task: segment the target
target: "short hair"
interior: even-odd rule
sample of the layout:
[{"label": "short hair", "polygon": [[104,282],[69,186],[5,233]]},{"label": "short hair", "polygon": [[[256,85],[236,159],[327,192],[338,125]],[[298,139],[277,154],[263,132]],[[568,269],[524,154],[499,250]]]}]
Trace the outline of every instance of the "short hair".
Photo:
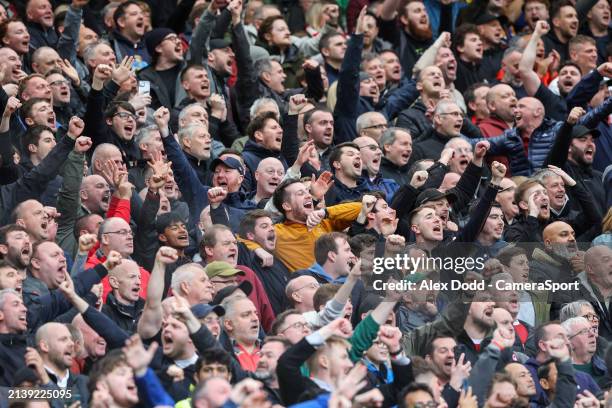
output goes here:
[{"label": "short hair", "polygon": [[585,300],[578,300],[573,302],[565,304],[560,310],[559,319],[562,322],[572,318],[581,316],[581,311],[583,307],[589,307],[593,310],[593,307],[591,303]]},{"label": "short hair", "polygon": [[554,18],[558,17],[559,14],[562,8],[570,6],[570,7],[575,8],[571,1],[567,0],[560,0],[553,2],[551,6],[550,15],[551,23]]},{"label": "short hair", "polygon": [[550,9],[550,2],[547,0],[525,0],[523,4],[521,9],[524,13],[524,10],[527,4],[530,3],[535,2],[543,4],[548,9]]},{"label": "short hair", "polygon": [[55,51],[55,49],[51,47],[47,46],[42,46],[38,48],[32,53],[31,59],[32,57],[32,62],[37,62],[38,58],[39,58],[41,53],[51,50],[51,51]]},{"label": "short hair", "polygon": [[[34,73],[33,73],[20,80],[20,81],[18,85],[18,90],[17,94],[20,99],[22,95],[25,90],[26,89],[29,82],[31,80],[34,78],[39,78],[45,80],[45,78],[42,74]],[[23,106],[22,109],[23,111]]]},{"label": "short hair", "polygon": [[390,127],[383,132],[379,140],[379,144],[384,156],[385,152],[384,146],[389,145],[394,143],[398,132],[404,132],[410,135],[409,129],[398,127]]},{"label": "short hair", "polygon": [[275,342],[281,343],[283,345],[284,349],[285,350],[292,346],[291,342],[286,338],[278,336],[273,336],[269,335],[264,338],[264,339],[262,343],[262,346],[268,343]]},{"label": "short hair", "polygon": [[480,36],[477,26],[473,24],[466,23],[461,25],[455,29],[455,31],[452,37],[452,42],[451,49],[458,53],[458,47],[462,47],[468,34],[474,34]]},{"label": "short hair", "polygon": [[[470,102],[474,102],[475,100],[475,91],[480,88],[482,87],[486,87],[490,88],[491,86],[490,84],[483,82],[478,82],[473,84],[468,87],[464,94],[464,98],[466,105],[467,106]],[[471,112],[468,113],[474,113],[469,109],[469,105],[467,110]]]},{"label": "short hair", "polygon": [[258,37],[261,42],[265,44],[267,42],[265,38],[265,34],[267,34],[270,32],[275,21],[279,20],[283,20],[284,22],[284,18],[280,15],[276,15],[274,16],[270,16],[263,20],[261,24],[260,25],[258,32]]},{"label": "short hair", "polygon": [[9,233],[20,231],[18,232],[23,232],[27,233],[27,229],[20,225],[14,224],[16,223],[11,223],[0,228],[0,245],[8,245],[8,241],[7,241]]},{"label": "short hair", "polygon": [[344,142],[334,147],[330,154],[328,163],[333,172],[334,170],[333,163],[340,160],[343,153],[343,149],[348,147],[356,149],[359,153],[360,149],[358,145],[352,142]]},{"label": "short hair", "polygon": [[185,139],[192,139],[197,129],[205,129],[208,133],[208,129],[203,124],[196,122],[195,122],[181,128],[178,132],[178,138],[181,145],[183,145]]},{"label": "short hair", "polygon": [[197,360],[195,364],[195,373],[199,372],[203,365],[214,363],[216,363],[227,367],[229,372],[231,365],[231,355],[225,350],[221,348],[217,347],[213,347],[208,349],[201,353]]},{"label": "short hair", "polygon": [[362,252],[367,248],[376,246],[377,240],[374,236],[370,234],[363,233],[354,236],[349,239],[349,243],[352,252],[355,256],[360,257]]},{"label": "short hair", "polygon": [[36,146],[39,144],[41,137],[42,133],[46,131],[50,132],[53,136],[52,130],[48,126],[42,125],[35,125],[28,128],[22,140],[22,146],[23,152],[29,154],[29,145],[32,144]]},{"label": "short hair", "polygon": [[277,315],[271,326],[269,333],[270,335],[277,336],[281,333],[281,328],[285,323],[288,316],[293,315],[302,315],[297,309],[288,309],[284,311]]},{"label": "short hair", "polygon": [[512,384],[516,388],[516,384],[512,378],[508,373],[504,372],[497,372],[499,373],[495,373],[487,389],[487,393],[486,394],[487,398],[491,396],[490,395],[495,385],[499,383],[503,383],[506,382]]},{"label": "short hair", "polygon": [[365,69],[366,64],[375,59],[379,59],[380,55],[374,52],[366,52],[362,55],[361,68],[362,70],[366,70]]},{"label": "short hair", "polygon": [[430,355],[434,352],[434,342],[439,339],[446,338],[451,338],[456,341],[456,340],[453,335],[440,333],[436,335],[426,344],[423,355],[425,356]]},{"label": "short hair", "polygon": [[357,117],[356,122],[356,130],[358,134],[364,129],[370,126],[371,121],[370,117],[377,113],[380,114],[379,112],[373,111],[369,111],[364,113],[363,113]]},{"label": "short hair", "polygon": [[272,214],[266,210],[260,209],[257,209],[247,212],[240,222],[238,233],[241,237],[246,239],[247,233],[251,233],[254,232],[256,221],[260,218],[267,217],[272,218]]},{"label": "short hair", "polygon": [[571,317],[561,323],[561,326],[565,329],[569,336],[574,332],[573,327],[577,324],[581,323],[585,323],[590,325],[587,319],[581,316],[577,316],[575,317]]},{"label": "short hair", "polygon": [[534,186],[539,185],[543,187],[545,187],[538,180],[530,179],[529,179],[518,185],[515,191],[515,201],[517,204],[521,201],[523,196],[527,190],[528,190]]},{"label": "short hair", "polygon": [[156,229],[157,234],[165,234],[165,229],[172,225],[181,224],[185,224],[185,220],[178,212],[174,211],[169,211],[171,212],[164,213],[157,216],[155,221]]},{"label": "short hair", "polygon": [[260,114],[253,117],[247,127],[246,133],[251,140],[255,140],[255,132],[260,131],[264,128],[269,120],[273,120],[278,122],[278,118],[275,113],[271,112],[264,112]]},{"label": "short hair", "polygon": [[550,372],[551,364],[555,364],[555,359],[551,358],[540,364],[537,370],[537,373],[538,379],[544,379],[542,378],[548,379]]},{"label": "short hair", "polygon": [[190,109],[197,106],[197,107],[201,107],[205,109],[206,111],[206,107],[202,104],[198,102],[195,102],[188,105],[181,109],[178,116],[178,120],[181,121],[184,119]]},{"label": "short hair", "polygon": [[132,0],[129,0],[125,2],[120,4],[115,10],[113,14],[113,20],[118,31],[119,29],[118,20],[126,14],[126,10],[128,6],[133,5],[135,5],[142,9],[140,4],[136,1]]},{"label": "short hair", "polygon": [[328,283],[320,286],[315,292],[313,296],[313,304],[315,312],[318,312],[322,306],[325,306],[329,300],[333,298],[338,291],[341,285],[339,285]]},{"label": "short hair", "polygon": [[99,40],[88,45],[87,45],[83,51],[83,61],[87,64],[94,56],[97,47],[101,45],[106,45],[112,48],[109,42],[105,40],[101,39]]},{"label": "short hair", "polygon": [[327,260],[328,254],[331,250],[331,252],[337,253],[339,249],[336,240],[341,239],[348,241],[347,235],[343,233],[339,232],[332,232],[321,235],[315,242],[315,246],[314,251],[316,261],[319,265],[323,265]]},{"label": "short hair", "polygon": [[89,390],[91,396],[96,389],[98,381],[103,377],[111,373],[117,366],[127,366],[126,357],[120,348],[111,350],[100,360],[97,361],[93,366],[89,374],[88,390]]},{"label": "short hair", "polygon": [[201,249],[205,247],[214,247],[217,243],[217,233],[223,231],[228,231],[233,233],[230,228],[225,225],[221,224],[215,224],[205,232],[200,245]]},{"label": "short hair", "polygon": [[517,246],[507,246],[500,251],[495,257],[495,258],[499,260],[501,264],[508,267],[512,259],[520,255],[524,255],[527,256],[527,252],[524,248]]},{"label": "short hair", "polygon": [[327,339],[322,347],[317,348],[315,352],[307,361],[307,365],[311,372],[315,371],[317,367],[316,361],[321,354],[328,351],[332,346],[336,346],[345,347],[346,349],[350,349],[350,343],[346,339],[336,335],[333,335]]},{"label": "short hair", "polygon": [[115,101],[110,104],[108,108],[104,112],[104,119],[108,119],[113,117],[116,115],[120,108],[126,110],[136,116],[136,111],[131,103],[123,101]]},{"label": "short hair", "polygon": [[412,382],[401,390],[398,397],[398,408],[413,408],[406,406],[405,401],[407,395],[417,392],[424,392],[428,393],[433,400],[435,398],[433,392],[429,386],[425,384],[414,382]]},{"label": "short hair", "polygon": [[186,76],[189,71],[194,70],[202,70],[207,71],[206,67],[201,64],[193,63],[188,65],[181,71],[180,76],[180,82],[184,81]]},{"label": "short hair", "polygon": [[6,297],[10,294],[12,294],[20,298],[21,298],[21,296],[15,289],[7,288],[5,289],[0,290],[0,310],[3,310],[4,304],[6,300]]},{"label": "short hair", "polygon": [[434,115],[439,115],[443,113],[451,106],[458,106],[456,102],[449,100],[440,100],[436,105],[434,112]]},{"label": "short hair", "polygon": [[330,44],[332,38],[338,36],[344,36],[343,34],[337,31],[330,31],[321,36],[319,43],[319,53],[320,51],[321,53],[324,48],[328,48]]},{"label": "short hair", "polygon": [[180,293],[180,287],[183,282],[189,282],[195,279],[195,271],[197,270],[204,271],[204,267],[198,263],[192,262],[179,267],[173,272],[170,285],[174,293]]},{"label": "short hair", "polygon": [[31,118],[33,109],[36,104],[43,102],[48,103],[50,104],[49,100],[43,98],[39,98],[35,97],[36,98],[31,98],[24,102],[21,108],[21,112],[24,118]]},{"label": "short hair", "polygon": [[272,62],[276,61],[277,62],[279,61],[278,60],[272,57],[265,57],[267,58],[263,58],[256,60],[253,66],[254,68],[254,72],[256,73],[257,77],[261,77],[261,75],[265,72],[271,72],[273,68]]},{"label": "short hair", "polygon": [[537,351],[539,351],[539,342],[543,340],[546,336],[546,329],[548,326],[561,324],[560,323],[560,322],[556,320],[552,321],[550,321],[543,323],[536,327],[533,334],[534,342]]},{"label": "short hair", "polygon": [[280,112],[278,108],[278,104],[277,103],[274,99],[267,97],[263,97],[256,99],[251,106],[249,112],[249,117],[252,118],[256,116],[258,111],[260,110],[263,105],[268,104],[273,104],[276,106],[277,112]]},{"label": "short hair", "polygon": [[284,216],[285,215],[285,211],[282,205],[287,199],[285,192],[288,187],[293,184],[302,182],[296,178],[290,178],[283,181],[279,184],[274,192],[272,197],[272,201],[277,210]]},{"label": "short hair", "polygon": [[139,129],[134,138],[136,145],[145,144],[149,142],[155,132],[159,132],[159,129],[157,125],[148,125],[150,126],[145,126]]},{"label": "short hair", "polygon": [[577,47],[587,44],[591,45],[596,46],[596,42],[595,39],[589,36],[579,34],[569,40],[568,47],[568,51],[570,52],[574,51]]},{"label": "short hair", "polygon": [[84,228],[85,224],[87,224],[90,218],[95,216],[99,216],[99,214],[93,213],[89,213],[87,214],[82,216],[78,218],[77,219],[74,226],[74,235],[77,239],[78,241],[79,236],[79,232]]},{"label": "short hair", "polygon": [[312,118],[314,114],[318,112],[322,112],[326,113],[333,114],[331,110],[325,106],[317,105],[319,106],[315,106],[315,108],[305,113],[304,112],[303,121],[304,125],[312,123],[311,122]]},{"label": "short hair", "polygon": [[555,177],[560,177],[559,175],[552,170],[550,169],[544,168],[536,171],[531,177],[533,179],[539,182],[541,183],[539,184],[545,185],[545,183],[548,178]]}]

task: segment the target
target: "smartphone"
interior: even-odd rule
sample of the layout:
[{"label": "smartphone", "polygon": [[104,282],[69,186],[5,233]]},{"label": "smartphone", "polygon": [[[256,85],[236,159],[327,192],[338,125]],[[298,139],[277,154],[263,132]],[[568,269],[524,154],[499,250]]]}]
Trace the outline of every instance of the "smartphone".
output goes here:
[{"label": "smartphone", "polygon": [[138,92],[141,94],[149,94],[150,92],[150,81],[138,81]]}]

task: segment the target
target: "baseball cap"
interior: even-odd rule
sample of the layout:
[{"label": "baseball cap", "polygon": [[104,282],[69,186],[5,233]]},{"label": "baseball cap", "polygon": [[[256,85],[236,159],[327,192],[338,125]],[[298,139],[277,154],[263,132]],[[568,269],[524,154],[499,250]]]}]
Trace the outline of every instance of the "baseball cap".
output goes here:
[{"label": "baseball cap", "polygon": [[223,300],[233,294],[236,290],[240,289],[247,297],[252,293],[253,287],[250,282],[245,280],[238,285],[231,285],[221,289],[215,295],[211,303],[211,304],[215,305],[222,304]]},{"label": "baseball cap", "polygon": [[230,156],[226,156],[222,158],[215,158],[211,164],[211,171],[215,172],[214,171],[218,165],[222,164],[232,169],[238,170],[241,175],[245,174],[244,168],[239,160]]},{"label": "baseball cap", "polygon": [[584,126],[580,125],[577,125],[573,127],[571,135],[572,138],[579,138],[588,134],[590,134],[595,138],[599,137],[601,135],[600,134],[599,130],[595,129],[590,129]]},{"label": "baseball cap", "polygon": [[218,276],[227,277],[238,275],[244,276],[245,274],[244,272],[233,267],[229,263],[222,261],[215,261],[208,264],[205,268],[208,277],[211,278]]},{"label": "baseball cap", "polygon": [[422,207],[426,202],[438,200],[446,197],[450,204],[456,201],[456,194],[448,192],[444,193],[434,188],[428,188],[419,194],[416,201],[415,206],[418,207]]},{"label": "baseball cap", "polygon": [[218,38],[214,39],[209,40],[209,49],[210,51],[218,49],[223,49],[231,46],[231,42],[223,38]]},{"label": "baseball cap", "polygon": [[194,314],[196,318],[200,319],[205,317],[213,311],[217,316],[221,317],[225,314],[225,310],[222,306],[218,305],[212,305],[200,303],[195,305],[191,308],[192,313]]}]

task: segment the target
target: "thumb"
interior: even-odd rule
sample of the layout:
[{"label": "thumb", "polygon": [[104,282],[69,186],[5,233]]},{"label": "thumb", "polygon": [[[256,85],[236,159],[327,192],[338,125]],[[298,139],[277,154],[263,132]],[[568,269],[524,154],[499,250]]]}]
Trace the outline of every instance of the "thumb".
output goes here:
[{"label": "thumb", "polygon": [[148,355],[152,358],[155,354],[159,346],[160,345],[156,342],[153,342],[147,351]]}]

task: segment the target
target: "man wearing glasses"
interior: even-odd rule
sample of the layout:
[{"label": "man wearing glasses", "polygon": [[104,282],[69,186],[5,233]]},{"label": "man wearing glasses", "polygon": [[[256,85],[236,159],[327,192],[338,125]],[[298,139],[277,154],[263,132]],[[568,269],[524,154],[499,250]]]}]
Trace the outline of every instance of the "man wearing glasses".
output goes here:
[{"label": "man wearing glasses", "polygon": [[387,118],[379,112],[372,111],[361,114],[357,119],[356,123],[356,127],[357,133],[359,137],[367,136],[373,139],[377,142],[379,141],[382,134],[388,127]]},{"label": "man wearing glasses", "polygon": [[592,326],[588,319],[584,317],[574,317],[563,322],[562,325],[567,331],[572,351],[572,362],[575,369],[583,372],[591,376],[601,387],[605,387],[608,380],[608,374],[605,362],[599,357],[595,356],[597,349],[597,328]]},{"label": "man wearing glasses", "polygon": [[460,108],[456,103],[446,100],[442,100],[436,106],[433,116],[433,131],[430,136],[424,139],[420,142],[415,143],[411,158],[412,162],[427,158],[439,158],[446,144],[450,139],[460,136],[463,123],[464,115]]}]

